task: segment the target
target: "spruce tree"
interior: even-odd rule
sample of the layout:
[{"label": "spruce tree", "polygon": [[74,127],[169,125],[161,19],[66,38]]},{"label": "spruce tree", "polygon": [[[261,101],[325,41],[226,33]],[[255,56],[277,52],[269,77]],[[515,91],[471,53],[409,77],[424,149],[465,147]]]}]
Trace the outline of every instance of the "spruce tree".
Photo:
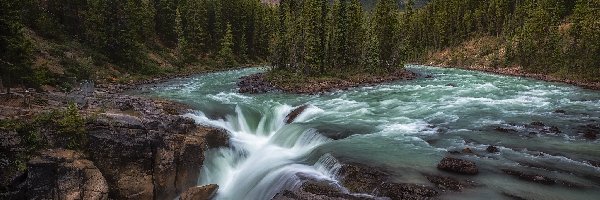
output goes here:
[{"label": "spruce tree", "polygon": [[10,88],[25,82],[24,78],[31,74],[30,61],[30,54],[31,48],[28,41],[24,36],[23,27],[19,19],[19,7],[18,2],[10,0],[0,0],[0,53],[0,77],[0,81],[2,81],[2,85],[8,88],[8,92],[10,93]]},{"label": "spruce tree", "polygon": [[234,43],[233,42],[233,36],[232,29],[231,25],[228,24],[223,38],[221,42],[221,45],[219,53],[219,61],[222,66],[223,67],[227,68],[231,68],[237,66],[237,62],[236,62],[233,50]]}]

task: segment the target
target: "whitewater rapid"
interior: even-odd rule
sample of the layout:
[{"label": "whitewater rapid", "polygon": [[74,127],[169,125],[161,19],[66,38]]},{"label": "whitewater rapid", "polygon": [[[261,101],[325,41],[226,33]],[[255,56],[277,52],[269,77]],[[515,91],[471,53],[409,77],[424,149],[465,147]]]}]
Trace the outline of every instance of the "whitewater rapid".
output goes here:
[{"label": "whitewater rapid", "polygon": [[[272,108],[265,109],[257,124],[251,124],[250,116],[245,114],[240,107],[235,107],[235,115],[229,115],[222,119],[213,120],[206,117],[204,113],[200,112],[186,115],[194,119],[196,123],[226,129],[230,134],[231,148],[213,149],[206,153],[207,157],[201,175],[200,185],[209,184],[218,184],[220,187],[216,199],[263,199],[267,197],[272,197],[282,190],[297,187],[302,181],[302,175],[335,182],[334,175],[331,170],[332,165],[327,163],[333,161],[325,156],[313,165],[297,164],[316,147],[331,140],[319,134],[313,129],[304,129],[293,124],[285,124],[286,116],[294,109],[287,105],[280,105]],[[313,116],[324,111],[314,107],[309,107],[297,117],[293,122],[305,122],[311,120]]]},{"label": "whitewater rapid", "polygon": [[[175,80],[143,94],[184,102],[194,107],[197,111],[186,115],[200,124],[227,130],[230,135],[230,146],[207,151],[199,185],[218,184],[219,188],[216,198],[226,200],[251,199],[270,199],[282,190],[298,188],[305,179],[322,179],[340,187],[336,174],[341,160],[377,166],[390,172],[393,180],[401,183],[431,184],[422,174],[440,174],[435,165],[448,153],[469,148],[475,153],[461,158],[477,162],[481,174],[468,178],[481,186],[458,193],[444,193],[440,199],[504,199],[506,193],[528,199],[600,199],[600,168],[590,163],[600,160],[600,146],[598,140],[591,141],[583,138],[579,127],[591,124],[600,124],[600,92],[583,89],[568,85],[468,71],[420,66],[408,66],[411,71],[431,75],[435,78],[384,84],[318,95],[299,95],[275,93],[254,95],[238,94],[235,82],[242,76],[264,71],[259,68],[246,69],[208,74],[187,79]],[[504,174],[501,170],[507,168],[531,172],[584,185],[584,190],[530,183]],[[558,128],[562,132],[551,134],[541,133],[531,134],[531,122],[539,122]],[[285,124],[285,118],[294,109],[303,105],[311,105],[292,124]],[[511,134],[495,131],[498,126],[518,131]],[[499,153],[486,153],[488,145],[498,146]]]}]

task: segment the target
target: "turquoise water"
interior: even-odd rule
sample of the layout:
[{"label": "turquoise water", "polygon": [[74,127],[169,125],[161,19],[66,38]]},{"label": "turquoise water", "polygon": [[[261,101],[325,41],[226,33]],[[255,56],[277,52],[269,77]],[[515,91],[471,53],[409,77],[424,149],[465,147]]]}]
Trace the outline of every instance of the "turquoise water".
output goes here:
[{"label": "turquoise water", "polygon": [[[236,90],[236,81],[242,76],[264,71],[261,67],[208,74],[191,78],[175,80],[141,92],[145,95],[179,101],[193,106],[197,111],[187,115],[201,124],[228,129],[231,135],[232,147],[208,151],[200,184],[216,183],[220,185],[217,199],[269,199],[281,190],[296,187],[301,183],[299,176],[311,176],[335,181],[338,162],[360,162],[392,172],[394,181],[410,183],[429,184],[423,174],[436,174],[475,181],[478,186],[464,191],[443,193],[440,199],[507,199],[503,192],[528,199],[600,199],[600,168],[589,165],[588,160],[600,161],[600,142],[583,139],[579,126],[600,123],[600,92],[567,85],[470,71],[422,66],[407,66],[411,70],[423,74],[431,74],[435,78],[412,80],[359,88],[319,95],[298,95],[277,93],[263,94],[239,94]],[[481,174],[474,176],[461,176],[438,171],[435,166],[450,151],[460,151],[468,147],[476,154],[462,154],[461,158],[477,162]],[[500,169],[516,169],[576,183],[585,187],[579,189],[567,188],[560,185],[544,185],[523,181],[503,173]],[[561,133],[529,133],[535,130],[526,125],[535,121],[560,128]],[[306,104],[311,105],[294,123],[287,125],[283,122],[287,114],[296,107]],[[499,147],[500,153],[486,153],[485,148],[490,144]],[[507,133],[496,131],[497,126],[519,131]],[[555,113],[560,109],[567,113]]]}]

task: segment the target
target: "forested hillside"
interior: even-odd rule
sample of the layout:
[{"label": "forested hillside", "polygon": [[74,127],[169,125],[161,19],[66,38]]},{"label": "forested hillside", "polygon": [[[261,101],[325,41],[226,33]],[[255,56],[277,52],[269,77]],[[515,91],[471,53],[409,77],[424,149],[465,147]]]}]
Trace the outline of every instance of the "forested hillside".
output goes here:
[{"label": "forested hillside", "polygon": [[57,85],[79,80],[126,81],[140,75],[150,76],[187,71],[232,67],[245,63],[258,63],[269,60],[276,71],[312,77],[324,76],[343,77],[348,74],[367,73],[387,73],[401,68],[405,63],[430,61],[450,65],[484,65],[490,67],[518,66],[527,71],[589,81],[600,81],[600,0],[492,0],[488,1],[468,0],[399,1],[393,0],[366,1],[356,0],[336,0],[332,1],[304,0],[263,1],[259,0],[87,0],[83,1],[65,0],[29,0],[19,1],[1,0],[0,22],[2,26],[0,45],[3,53],[0,59],[3,85]]},{"label": "forested hillside", "polygon": [[[316,0],[303,1],[282,1],[279,7],[279,20],[275,34],[272,63],[278,70],[293,71],[311,76],[324,76],[358,71],[387,72],[403,66],[408,61],[419,61],[428,60],[432,54],[445,50],[446,54],[453,54],[442,58],[449,60],[467,60],[471,59],[484,60],[491,67],[518,66],[529,72],[548,74],[587,81],[598,81],[600,76],[600,0],[493,0],[489,1],[467,0],[435,0],[416,10],[414,1],[406,1],[406,9],[401,9],[394,0],[379,0],[372,11],[362,11],[359,0],[338,1],[329,4]],[[449,63],[459,65],[470,64],[465,62]],[[464,46],[471,41],[472,46]]]},{"label": "forested hillside", "polygon": [[260,3],[260,0],[182,0],[178,1],[162,0],[27,0],[21,1],[1,0],[2,44],[2,79],[5,85],[23,84],[33,86],[49,84],[56,85],[72,80],[95,79],[126,79],[130,76],[143,75],[152,76],[183,71],[189,68],[212,68],[237,67],[241,64],[263,62],[268,56],[271,29],[275,8]]}]

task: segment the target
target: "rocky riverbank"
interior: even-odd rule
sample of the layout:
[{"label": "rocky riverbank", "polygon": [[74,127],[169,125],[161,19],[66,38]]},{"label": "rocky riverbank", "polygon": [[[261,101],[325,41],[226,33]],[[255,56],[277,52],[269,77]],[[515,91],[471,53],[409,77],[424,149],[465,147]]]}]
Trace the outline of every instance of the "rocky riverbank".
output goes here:
[{"label": "rocky riverbank", "polygon": [[[4,94],[0,106],[2,125],[0,129],[0,168],[2,180],[0,187],[0,199],[173,199],[187,190],[196,186],[204,159],[203,152],[209,149],[228,145],[228,134],[223,130],[198,126],[194,121],[180,115],[189,111],[189,107],[173,102],[154,100],[108,92],[101,88],[87,92],[80,90],[68,94],[57,92]],[[62,110],[68,110],[70,102],[74,102],[78,109],[69,115],[63,115]],[[217,190],[208,190],[209,192],[200,193],[192,191],[188,196],[209,196]],[[41,118],[52,123],[36,126]],[[80,121],[82,126],[74,126],[71,121],[78,125]]]},{"label": "rocky riverbank", "polygon": [[384,83],[403,80],[412,80],[418,78],[419,75],[408,70],[403,69],[399,69],[395,71],[381,75],[366,73],[362,73],[351,75],[342,79],[343,78],[294,78],[293,80],[288,77],[279,76],[276,74],[261,73],[247,76],[240,78],[237,84],[240,93],[264,93],[274,91],[281,91],[286,93],[301,94],[315,94],[340,90],[345,90],[350,88]]}]

